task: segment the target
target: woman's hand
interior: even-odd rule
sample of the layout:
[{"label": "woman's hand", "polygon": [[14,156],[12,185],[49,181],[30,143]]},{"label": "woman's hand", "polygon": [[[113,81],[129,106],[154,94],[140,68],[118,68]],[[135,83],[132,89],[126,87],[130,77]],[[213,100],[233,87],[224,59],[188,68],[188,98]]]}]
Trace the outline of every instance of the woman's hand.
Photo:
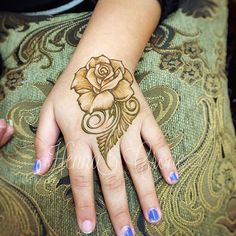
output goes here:
[{"label": "woman's hand", "polygon": [[62,74],[46,100],[42,108],[35,142],[36,146],[37,158],[34,168],[36,174],[43,175],[48,171],[53,161],[52,148],[56,143],[60,131],[62,132],[66,145],[69,174],[78,223],[83,232],[90,233],[95,229],[96,217],[93,187],[93,157],[95,158],[105,200],[113,226],[117,235],[130,235],[133,230],[129,213],[123,172],[122,156],[126,164],[133,180],[146,221],[157,223],[161,217],[161,209],[157,198],[152,174],[146,152],[143,145],[143,141],[148,144],[157,159],[162,174],[167,183],[172,184],[176,183],[178,179],[177,171],[171,156],[170,150],[160,129],[156,122],[148,105],[130,71],[118,60],[110,59],[103,55],[90,59],[87,64],[80,68],[74,76],[74,72],[69,66]]},{"label": "woman's hand", "polygon": [[2,147],[4,145],[9,141],[12,136],[14,132],[14,128],[12,126],[12,121],[9,121],[9,124],[7,123],[5,119],[0,119],[0,147]]},{"label": "woman's hand", "polygon": [[36,144],[37,160],[34,166],[35,172],[41,175],[47,172],[53,161],[52,151],[51,147],[55,145],[60,131],[63,135],[66,142],[70,180],[76,211],[78,223],[83,232],[88,233],[94,231],[96,219],[93,186],[93,157],[95,158],[105,200],[112,223],[117,235],[130,235],[134,234],[128,209],[121,155],[127,165],[137,191],[143,213],[148,221],[154,223],[161,219],[161,212],[155,191],[153,179],[147,156],[144,148],[142,139],[149,145],[157,159],[163,176],[169,184],[175,183],[178,179],[175,166],[172,160],[169,148],[136,82],[133,77],[134,71],[146,44],[157,25],[160,17],[160,6],[157,0],[138,1],[134,0],[99,0],[80,41],[66,69],[62,74],[46,100],[42,108],[36,138]]}]

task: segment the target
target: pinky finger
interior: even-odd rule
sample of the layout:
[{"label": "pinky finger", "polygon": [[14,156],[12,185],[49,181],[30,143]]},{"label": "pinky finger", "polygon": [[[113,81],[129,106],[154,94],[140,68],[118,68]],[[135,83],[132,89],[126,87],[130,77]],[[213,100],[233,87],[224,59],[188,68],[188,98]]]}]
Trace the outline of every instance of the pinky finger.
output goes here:
[{"label": "pinky finger", "polygon": [[179,178],[176,166],[173,159],[169,146],[160,128],[157,124],[153,116],[148,116],[144,121],[142,125],[141,134],[146,143],[148,144],[156,158],[162,175],[166,181],[166,182],[170,184],[174,184],[177,183]]}]

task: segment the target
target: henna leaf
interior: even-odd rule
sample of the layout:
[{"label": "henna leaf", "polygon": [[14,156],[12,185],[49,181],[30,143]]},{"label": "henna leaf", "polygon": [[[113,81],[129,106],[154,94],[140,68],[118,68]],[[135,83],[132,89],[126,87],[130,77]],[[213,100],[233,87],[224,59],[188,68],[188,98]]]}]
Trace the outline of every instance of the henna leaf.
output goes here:
[{"label": "henna leaf", "polygon": [[133,96],[130,99],[124,102],[117,102],[112,106],[117,106],[112,108],[111,114],[112,113],[116,110],[116,115],[118,116],[115,121],[116,121],[113,125],[111,129],[110,129],[102,135],[97,137],[98,146],[101,153],[108,167],[110,168],[107,163],[107,156],[109,151],[112,147],[116,145],[117,142],[121,137],[127,130],[129,126],[137,115],[140,109],[138,100]]}]

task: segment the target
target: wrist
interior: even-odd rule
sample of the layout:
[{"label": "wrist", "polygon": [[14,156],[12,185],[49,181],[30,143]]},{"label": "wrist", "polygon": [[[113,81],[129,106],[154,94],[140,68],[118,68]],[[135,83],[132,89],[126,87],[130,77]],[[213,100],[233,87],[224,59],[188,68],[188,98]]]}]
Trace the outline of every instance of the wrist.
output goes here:
[{"label": "wrist", "polygon": [[124,67],[127,68],[132,75],[133,77],[139,58],[132,58],[132,55],[128,55],[124,53],[122,56],[121,52],[117,52],[109,50],[103,49],[105,50],[96,50],[92,52],[88,52],[88,50],[81,50],[78,46],[71,58],[66,70],[73,72],[73,73],[77,72],[79,68],[85,67],[87,63],[91,58],[95,58],[100,56],[103,55],[110,59],[111,60],[121,61]]}]

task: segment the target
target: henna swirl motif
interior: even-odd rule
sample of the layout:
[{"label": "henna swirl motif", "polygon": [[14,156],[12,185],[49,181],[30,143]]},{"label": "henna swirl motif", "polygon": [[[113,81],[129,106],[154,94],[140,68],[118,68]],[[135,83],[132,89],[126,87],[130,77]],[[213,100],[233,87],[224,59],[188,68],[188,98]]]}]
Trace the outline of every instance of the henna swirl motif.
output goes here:
[{"label": "henna swirl motif", "polygon": [[91,134],[98,134],[97,140],[99,149],[106,163],[107,163],[107,155],[109,151],[117,142],[127,129],[137,115],[140,109],[140,105],[138,101],[134,96],[134,92],[131,86],[133,82],[133,78],[130,72],[126,69],[121,61],[107,58],[106,56],[102,55],[98,57],[92,57],[86,65],[86,66],[79,69],[76,73],[71,86],[79,96],[78,101],[80,107],[85,113],[82,120],[82,127],[85,132]]}]

